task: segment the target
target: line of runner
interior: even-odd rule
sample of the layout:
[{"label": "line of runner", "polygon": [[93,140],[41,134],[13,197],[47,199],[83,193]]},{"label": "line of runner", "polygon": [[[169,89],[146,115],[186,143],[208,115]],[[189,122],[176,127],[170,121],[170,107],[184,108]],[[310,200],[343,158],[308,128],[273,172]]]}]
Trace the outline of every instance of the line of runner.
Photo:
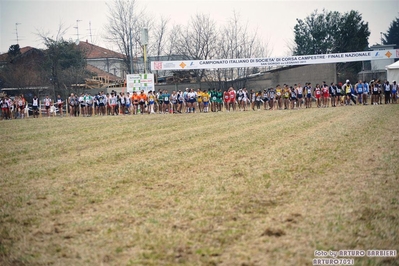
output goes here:
[{"label": "line of runner", "polygon": [[[311,108],[314,101],[316,107],[321,108],[360,104],[367,105],[369,100],[372,105],[382,104],[397,103],[398,93],[398,86],[395,80],[390,84],[388,80],[383,83],[379,80],[367,82],[360,80],[353,86],[347,79],[344,84],[340,83],[336,84],[323,82],[314,86],[308,82],[303,86],[299,83],[292,86],[286,84],[258,91],[241,88],[237,90],[232,87],[225,91],[220,89],[196,90],[187,88],[183,91],[179,90],[170,93],[166,90],[151,91],[147,93],[142,92],[124,93],[111,92],[106,94],[102,92],[94,96],[89,93],[79,95],[71,94],[65,102],[59,94],[54,102],[47,95],[41,102],[35,95],[32,101],[31,108],[34,117],[38,117],[43,102],[45,114],[48,118],[52,115],[64,116],[64,108],[69,116],[117,115],[160,114],[174,113],[172,114],[219,112],[223,111],[272,110]],[[23,118],[29,115],[28,105],[22,94],[13,99],[9,97],[3,97],[0,102],[3,119]]]}]

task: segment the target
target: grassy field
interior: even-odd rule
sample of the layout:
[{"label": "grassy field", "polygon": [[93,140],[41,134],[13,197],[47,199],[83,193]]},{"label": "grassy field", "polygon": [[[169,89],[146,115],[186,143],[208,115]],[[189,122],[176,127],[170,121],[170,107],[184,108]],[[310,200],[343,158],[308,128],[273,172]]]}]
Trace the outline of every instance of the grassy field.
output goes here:
[{"label": "grassy field", "polygon": [[[0,135],[2,142],[0,161],[0,265],[252,265],[311,265],[315,250],[357,250],[380,249],[399,250],[399,105],[384,105],[281,111],[239,112],[183,115],[156,115],[79,118],[49,118],[0,121]],[[363,258],[355,258],[355,265],[399,265],[398,258]]]}]

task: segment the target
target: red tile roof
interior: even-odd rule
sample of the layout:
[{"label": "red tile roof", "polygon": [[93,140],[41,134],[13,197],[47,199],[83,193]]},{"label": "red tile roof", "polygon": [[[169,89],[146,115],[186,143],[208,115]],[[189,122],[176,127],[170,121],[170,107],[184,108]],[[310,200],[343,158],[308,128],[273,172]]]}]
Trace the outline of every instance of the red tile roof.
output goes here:
[{"label": "red tile roof", "polygon": [[86,52],[86,59],[91,59],[110,58],[117,58],[122,59],[126,57],[123,54],[104,48],[97,46],[86,41],[87,42],[81,42],[78,44],[78,48],[79,47]]},{"label": "red tile roof", "polygon": [[[8,52],[6,53],[4,53],[0,55],[0,61],[9,61],[8,58]],[[33,48],[29,46],[21,48],[20,49],[21,54],[23,54],[34,48]]]},{"label": "red tile roof", "polygon": [[[78,46],[84,51],[86,52],[86,59],[91,59],[112,58],[117,58],[122,59],[126,57],[123,54],[104,48],[95,45],[87,42],[80,42]],[[0,62],[3,61],[8,61],[8,53],[2,53],[4,54],[0,54]],[[26,47],[20,48],[21,54],[23,54],[34,48],[28,46]]]},{"label": "red tile roof", "polygon": [[21,54],[22,54],[34,48],[31,48],[33,47],[28,46],[20,48],[20,50]]}]

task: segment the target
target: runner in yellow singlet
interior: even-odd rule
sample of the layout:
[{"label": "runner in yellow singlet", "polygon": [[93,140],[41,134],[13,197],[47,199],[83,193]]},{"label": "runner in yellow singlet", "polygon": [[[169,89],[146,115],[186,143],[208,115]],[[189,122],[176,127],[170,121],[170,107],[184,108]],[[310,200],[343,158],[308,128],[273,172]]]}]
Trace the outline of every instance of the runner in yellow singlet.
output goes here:
[{"label": "runner in yellow singlet", "polygon": [[284,109],[288,109],[289,107],[289,102],[290,92],[290,88],[285,83],[283,91],[283,95]]},{"label": "runner in yellow singlet", "polygon": [[276,100],[278,109],[281,109],[282,107],[282,101],[281,96],[282,98],[282,90],[279,84],[278,86],[277,84],[276,89]]},{"label": "runner in yellow singlet", "polygon": [[202,94],[202,90],[200,89],[198,89],[197,92],[197,102],[199,111],[202,112],[203,110]]},{"label": "runner in yellow singlet", "polygon": [[209,110],[209,104],[210,96],[208,92],[203,90],[202,95],[203,110],[206,114]]}]

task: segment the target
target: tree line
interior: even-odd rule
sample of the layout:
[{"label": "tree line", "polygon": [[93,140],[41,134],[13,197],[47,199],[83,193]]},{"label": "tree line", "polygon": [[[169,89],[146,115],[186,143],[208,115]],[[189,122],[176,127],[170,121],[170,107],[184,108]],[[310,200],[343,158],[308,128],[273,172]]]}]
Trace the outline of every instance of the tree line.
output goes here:
[{"label": "tree line", "polygon": [[[135,0],[116,0],[108,5],[109,11],[108,22],[106,26],[106,39],[117,47],[125,56],[126,69],[131,70],[131,57],[142,56],[142,49],[143,45],[140,32],[144,28],[148,28],[149,36],[148,55],[157,60],[163,59],[172,60],[205,60],[219,58],[237,58],[266,57],[272,55],[267,42],[263,41],[253,27],[243,22],[238,13],[234,12],[226,25],[219,26],[211,16],[199,13],[195,15],[184,25],[172,25],[168,18],[162,17],[157,21],[149,17],[137,4]],[[241,82],[237,79],[246,77],[250,74],[258,72],[260,69],[250,68],[238,68],[234,69],[220,69],[177,71],[173,72],[176,82],[188,78],[192,78],[198,83],[205,81],[221,88],[229,80],[231,85],[245,86],[245,78]],[[156,71],[157,76],[168,75],[163,71]]]}]

